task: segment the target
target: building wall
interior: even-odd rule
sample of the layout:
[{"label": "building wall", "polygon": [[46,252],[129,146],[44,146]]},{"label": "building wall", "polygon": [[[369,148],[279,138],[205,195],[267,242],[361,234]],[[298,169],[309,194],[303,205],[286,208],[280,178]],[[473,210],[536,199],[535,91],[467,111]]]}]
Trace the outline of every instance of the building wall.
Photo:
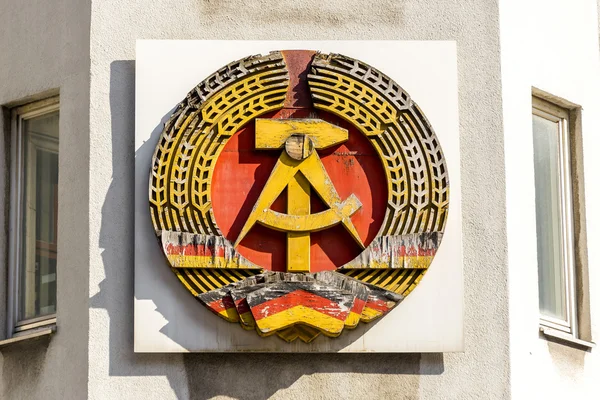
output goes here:
[{"label": "building wall", "polygon": [[[0,351],[0,399],[17,398],[247,398],[461,398],[594,398],[599,391],[600,357],[539,337],[537,319],[537,281],[531,128],[531,86],[582,105],[582,139],[586,212],[590,293],[591,337],[598,340],[600,296],[594,295],[600,276],[594,268],[600,261],[600,214],[592,205],[600,200],[594,172],[600,170],[598,130],[600,126],[600,85],[597,5],[593,0],[509,1],[384,1],[377,3],[360,1],[244,2],[236,0],[122,1],[83,2],[72,0],[48,1],[4,1],[0,11],[0,98],[2,126],[6,126],[6,108],[59,91],[61,98],[61,160],[59,248],[58,331],[50,341],[36,341]],[[465,318],[465,353],[452,354],[261,355],[257,354],[133,354],[133,211],[135,39],[348,39],[457,40],[458,56],[464,226]],[[6,193],[8,134],[0,143],[0,193]],[[0,216],[0,254],[6,254],[6,206]],[[5,336],[5,307],[0,307],[0,339]],[[6,277],[6,257],[0,258],[0,276]],[[0,284],[0,299],[7,296]]]},{"label": "building wall", "polygon": [[[600,201],[600,191],[596,175],[600,168],[600,159],[595,155],[600,149],[600,69],[597,6],[596,1],[534,0],[525,2],[500,1],[500,22],[502,57],[502,81],[505,140],[508,249],[510,292],[510,336],[512,394],[514,398],[566,398],[589,399],[596,398],[600,392],[600,359],[596,350],[589,352],[547,340],[538,333],[538,299],[534,177],[531,105],[532,86],[581,106],[581,139],[574,141],[573,146],[579,147],[578,162],[583,162],[584,173],[575,176],[575,182],[584,185],[585,196],[576,196],[575,202],[585,203],[586,227],[576,223],[576,229],[587,231],[587,262],[589,274],[579,289],[585,293],[580,311],[584,312],[582,334],[585,338],[598,340],[600,333],[600,297],[597,293],[600,288],[600,250],[596,244],[600,242],[600,213],[595,205]],[[586,255],[584,251],[576,261],[585,264]],[[579,245],[585,248],[586,244],[583,240]]]},{"label": "building wall", "polygon": [[[88,390],[90,398],[269,398],[433,398],[509,398],[509,352],[507,264],[503,144],[498,7],[495,1],[414,0],[369,2],[355,0],[324,2],[312,1],[248,2],[229,0],[129,1],[92,2],[91,25],[90,147],[89,292],[90,297]],[[135,39],[352,39],[457,40],[458,57],[462,174],[465,292],[465,353],[452,354],[265,355],[255,354],[133,354],[133,235],[134,105]]]},{"label": "building wall", "polygon": [[[60,173],[59,192],[58,293],[57,332],[50,341],[41,340],[3,348],[0,354],[0,399],[83,399],[87,394],[88,330],[88,276],[89,240],[88,236],[89,150],[89,41],[90,1],[64,0],[49,2],[41,0],[3,1],[0,7],[0,105],[4,106],[0,115],[0,124],[8,129],[10,115],[8,108],[33,100],[60,93]],[[0,213],[0,288],[0,338],[6,338],[6,298],[5,285],[7,274],[7,202],[3,201],[3,209]],[[10,132],[6,128],[0,144],[0,193],[7,194],[8,180],[8,159]]]}]

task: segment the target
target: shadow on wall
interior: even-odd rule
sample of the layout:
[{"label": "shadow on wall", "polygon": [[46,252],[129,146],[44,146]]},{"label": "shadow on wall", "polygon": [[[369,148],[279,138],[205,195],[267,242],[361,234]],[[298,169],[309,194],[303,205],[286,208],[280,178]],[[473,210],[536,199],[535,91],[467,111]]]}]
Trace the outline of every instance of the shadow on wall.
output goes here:
[{"label": "shadow on wall", "polygon": [[43,370],[50,340],[49,336],[38,339],[14,344],[3,348],[0,357],[2,376],[2,385],[0,385],[0,398],[5,398],[9,399],[14,398],[35,398],[37,392],[39,377],[43,374]]},{"label": "shadow on wall", "polygon": [[[443,354],[243,354],[222,353],[170,354],[134,354],[133,310],[134,288],[134,170],[135,60],[124,60],[111,62],[110,101],[112,149],[112,180],[103,204],[99,246],[102,250],[102,257],[105,279],[101,282],[99,293],[90,299],[91,308],[106,310],[110,321],[108,339],[110,376],[166,376],[178,398],[205,399],[220,395],[238,398],[268,398],[281,389],[288,388],[304,376],[312,374],[336,374],[336,378],[322,382],[322,389],[333,390],[332,385],[339,385],[338,392],[344,393],[351,389],[353,377],[338,375],[343,373],[372,374],[360,378],[367,384],[380,391],[374,375],[383,375],[392,390],[396,380],[407,374],[415,381],[410,387],[418,397],[418,374],[441,374],[444,370]],[[169,115],[165,115],[153,132],[150,140],[139,151],[153,151],[156,142]],[[170,279],[179,282],[166,266],[159,279]],[[98,332],[96,337],[103,338],[105,333]],[[182,286],[183,295],[190,296]],[[157,303],[157,310],[161,312],[161,304]],[[410,398],[410,393],[403,393]]]}]

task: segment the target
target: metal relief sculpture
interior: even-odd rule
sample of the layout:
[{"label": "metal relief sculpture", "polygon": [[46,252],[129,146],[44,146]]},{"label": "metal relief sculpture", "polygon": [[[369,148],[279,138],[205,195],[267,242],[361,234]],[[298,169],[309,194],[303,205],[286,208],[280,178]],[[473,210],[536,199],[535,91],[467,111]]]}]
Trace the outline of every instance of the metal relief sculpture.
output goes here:
[{"label": "metal relief sculpture", "polygon": [[150,211],[155,231],[170,266],[183,285],[205,306],[221,317],[264,336],[275,334],[287,341],[312,341],[321,333],[333,338],[363,322],[368,323],[386,314],[414,289],[431,263],[442,238],[448,211],[449,189],[448,174],[440,145],[424,114],[399,85],[371,66],[346,56],[305,51],[282,51],[263,56],[253,56],[228,64],[195,87],[179,105],[165,126],[155,151],[150,177]]}]

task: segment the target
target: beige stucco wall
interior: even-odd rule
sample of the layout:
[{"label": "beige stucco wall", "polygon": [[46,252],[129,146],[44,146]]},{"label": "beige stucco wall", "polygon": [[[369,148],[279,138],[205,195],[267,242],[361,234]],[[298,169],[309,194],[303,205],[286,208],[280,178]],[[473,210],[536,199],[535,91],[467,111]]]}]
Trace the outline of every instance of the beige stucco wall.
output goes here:
[{"label": "beige stucco wall", "polygon": [[[87,393],[88,329],[88,268],[89,240],[88,236],[89,150],[89,35],[90,5],[88,1],[66,0],[49,2],[39,0],[35,1],[3,1],[0,5],[0,106],[8,107],[60,92],[60,155],[58,271],[58,331],[50,341],[44,340],[3,348],[0,354],[0,399],[83,399]],[[4,290],[7,274],[6,258],[7,208],[5,200],[0,219],[0,288],[0,338],[5,339],[6,294]],[[0,142],[1,165],[0,193],[6,193],[6,152],[8,148],[8,131]],[[3,127],[7,127],[9,114],[4,107],[0,117]]]},{"label": "beige stucco wall", "polygon": [[[90,398],[270,398],[422,398],[426,399],[505,398],[509,396],[509,358],[503,138],[501,102],[498,6],[495,1],[340,1],[324,2],[312,1],[250,2],[234,1],[105,1],[92,3],[91,39],[90,164],[89,234],[90,248],[90,328],[88,389]],[[134,354],[132,329],[133,263],[134,74],[135,39],[380,39],[457,40],[458,56],[464,226],[465,318],[465,353],[456,354],[265,355],[233,354],[218,355]]]}]

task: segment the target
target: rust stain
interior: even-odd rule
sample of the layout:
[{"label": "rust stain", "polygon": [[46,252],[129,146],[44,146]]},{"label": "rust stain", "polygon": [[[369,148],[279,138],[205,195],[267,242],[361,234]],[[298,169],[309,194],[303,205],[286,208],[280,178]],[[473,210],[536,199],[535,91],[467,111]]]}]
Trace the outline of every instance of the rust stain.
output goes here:
[{"label": "rust stain", "polygon": [[313,58],[316,52],[308,50],[286,50],[281,51],[289,76],[289,84],[284,103],[284,108],[312,108],[312,102],[308,85],[307,76]]}]

